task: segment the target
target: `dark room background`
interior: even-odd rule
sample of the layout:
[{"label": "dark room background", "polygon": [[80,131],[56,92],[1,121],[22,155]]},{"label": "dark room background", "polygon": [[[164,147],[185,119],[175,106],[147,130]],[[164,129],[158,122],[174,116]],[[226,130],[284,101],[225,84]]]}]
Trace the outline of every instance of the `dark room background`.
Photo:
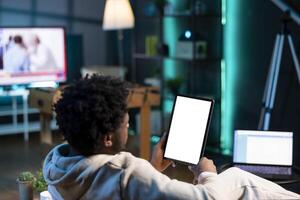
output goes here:
[{"label": "dark room background", "polygon": [[[235,129],[256,129],[258,125],[260,110],[262,106],[262,97],[275,41],[276,34],[281,30],[281,18],[284,13],[269,0],[253,0],[249,1],[240,1],[237,16],[237,33],[238,37],[235,39],[237,49],[236,60],[239,66],[236,66],[237,72],[235,88],[235,103],[233,125]],[[294,132],[294,141],[295,153],[294,160],[296,164],[300,164],[299,154],[300,150],[300,86],[290,52],[287,39],[284,46],[275,102],[270,125],[270,130],[281,130]],[[292,20],[288,25],[292,35],[298,58],[299,60],[300,44],[300,26]],[[300,8],[300,1],[291,1],[296,9]]]},{"label": "dark room background", "polygon": [[[69,71],[71,75],[70,80],[79,74],[79,70],[82,66],[99,65],[113,65],[117,64],[117,48],[116,33],[113,31],[103,31],[101,27],[105,0],[0,0],[0,26],[65,26],[69,37],[69,42],[68,46],[69,54]],[[284,13],[269,0],[245,0],[236,2],[235,0],[227,0],[227,10],[231,10],[229,6],[235,3],[237,7],[235,16],[236,26],[236,37],[233,41],[237,52],[233,59],[236,61],[236,78],[234,86],[234,114],[231,120],[233,124],[233,129],[256,129],[258,125],[260,111],[262,104],[262,96],[275,40],[276,34],[281,28],[281,18]],[[293,131],[295,139],[294,145],[296,154],[295,159],[296,164],[300,165],[299,153],[300,149],[300,87],[289,50],[285,41],[284,55],[283,54],[276,98],[270,126],[270,130],[278,130]],[[298,58],[300,57],[300,26],[292,21],[289,25],[296,49]],[[126,57],[125,64],[130,67],[131,61],[131,31],[125,31],[125,53]],[[298,0],[292,1],[299,10],[300,4]],[[231,20],[228,16],[227,20]],[[223,47],[224,51],[227,49]]]},{"label": "dark room background", "polygon": [[[64,26],[66,29],[68,45],[68,57],[71,57],[73,61],[69,64],[68,68],[70,73],[75,75],[82,66],[101,65],[110,65],[117,64],[116,61],[117,56],[116,54],[117,50],[116,34],[110,31],[108,32],[102,30],[102,22],[105,0],[50,0],[0,0],[0,26],[4,27],[11,26]],[[72,72],[77,69],[77,72]]]}]

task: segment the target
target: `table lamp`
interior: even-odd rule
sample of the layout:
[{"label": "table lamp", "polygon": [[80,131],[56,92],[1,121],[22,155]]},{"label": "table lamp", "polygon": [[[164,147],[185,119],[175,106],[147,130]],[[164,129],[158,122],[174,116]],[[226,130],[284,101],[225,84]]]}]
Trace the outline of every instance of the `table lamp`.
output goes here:
[{"label": "table lamp", "polygon": [[134,27],[134,17],[132,9],[129,0],[106,0],[105,9],[104,8],[103,26],[103,30],[117,30],[118,32],[118,39],[119,43],[118,47],[119,53],[119,64],[122,68],[124,65],[123,42],[123,29],[129,29]]}]

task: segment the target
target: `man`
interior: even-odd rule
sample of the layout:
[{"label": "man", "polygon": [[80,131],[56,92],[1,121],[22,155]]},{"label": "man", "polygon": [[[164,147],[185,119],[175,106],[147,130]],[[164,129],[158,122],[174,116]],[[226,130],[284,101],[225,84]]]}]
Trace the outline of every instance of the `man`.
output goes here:
[{"label": "man", "polygon": [[129,117],[127,111],[127,103],[128,89],[127,84],[118,79],[104,76],[93,75],[77,82],[65,88],[61,98],[55,106],[56,117],[59,128],[68,143],[57,146],[46,156],[43,172],[45,179],[49,185],[48,190],[55,199],[165,199],[169,200],[176,199],[185,199],[189,200],[200,199],[236,199],[243,198],[247,199],[260,198],[268,199],[272,198],[299,199],[299,195],[288,191],[273,183],[243,171],[236,168],[231,168],[218,175],[212,161],[205,158],[201,159],[198,165],[190,168],[198,182],[196,185],[175,180],[172,180],[161,172],[167,168],[171,162],[163,159],[163,151],[162,147],[165,141],[165,137],[155,146],[151,162],[138,158],[127,152],[122,151],[125,147],[127,139],[127,131],[129,124]]},{"label": "man", "polygon": [[24,44],[22,36],[18,35],[15,36],[10,38],[9,44],[7,49],[3,56],[4,56],[3,61],[4,69],[6,72],[15,73],[28,72],[29,70],[29,59],[26,47]]},{"label": "man", "polygon": [[43,72],[48,71],[52,71],[56,69],[57,65],[53,54],[50,48],[43,43],[41,41],[37,34],[33,34],[28,36],[27,41],[30,63],[30,70],[34,72],[41,71]]}]

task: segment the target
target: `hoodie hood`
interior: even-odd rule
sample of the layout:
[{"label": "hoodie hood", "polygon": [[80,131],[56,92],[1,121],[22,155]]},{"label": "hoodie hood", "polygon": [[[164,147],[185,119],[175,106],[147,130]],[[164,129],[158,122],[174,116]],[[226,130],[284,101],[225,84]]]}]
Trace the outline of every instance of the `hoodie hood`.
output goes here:
[{"label": "hoodie hood", "polygon": [[[48,187],[49,192],[54,196],[54,199],[78,199],[86,195],[91,187],[99,170],[112,159],[113,159],[114,155],[99,154],[87,157],[80,155],[70,155],[70,148],[69,144],[61,144],[50,151],[45,160],[43,170],[43,174],[45,179],[49,186]],[[70,195],[70,190],[72,190],[72,195]]]}]

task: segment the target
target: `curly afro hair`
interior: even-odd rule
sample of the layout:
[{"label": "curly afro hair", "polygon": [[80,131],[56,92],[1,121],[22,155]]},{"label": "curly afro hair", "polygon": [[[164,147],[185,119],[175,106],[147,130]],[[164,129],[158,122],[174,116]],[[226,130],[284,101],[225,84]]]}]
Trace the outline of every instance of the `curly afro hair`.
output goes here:
[{"label": "curly afro hair", "polygon": [[95,75],[95,74],[90,77],[86,76],[86,77],[68,86],[63,90],[62,97],[54,106],[58,126],[60,131],[71,146],[80,153],[84,155],[89,155],[97,153],[100,148],[99,143],[99,138],[107,133],[116,131],[120,126],[127,111],[127,97],[129,93],[129,84],[117,78],[109,76]]}]

